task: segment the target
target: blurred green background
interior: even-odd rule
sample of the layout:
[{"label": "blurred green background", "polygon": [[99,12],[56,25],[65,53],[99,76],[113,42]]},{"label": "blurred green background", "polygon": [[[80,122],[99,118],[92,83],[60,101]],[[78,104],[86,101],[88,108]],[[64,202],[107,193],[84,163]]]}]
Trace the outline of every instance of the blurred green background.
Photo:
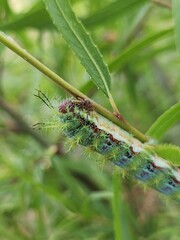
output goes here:
[{"label": "blurred green background", "polygon": [[[15,240],[28,239],[37,240],[44,239],[57,240],[61,239],[74,240],[85,239],[92,240],[121,239],[178,240],[180,232],[180,205],[171,200],[161,199],[155,190],[141,188],[136,181],[130,178],[125,179],[119,176],[118,198],[114,199],[115,183],[114,169],[110,163],[104,163],[102,158],[96,155],[87,156],[84,147],[76,147],[69,151],[59,127],[48,131],[42,130],[33,130],[32,125],[38,122],[44,122],[53,120],[53,114],[39,99],[34,96],[36,89],[41,89],[56,107],[62,99],[70,96],[27,63],[0,43],[0,194],[0,239],[5,240],[11,239]],[[91,35],[110,67],[112,75],[112,94],[123,116],[135,127],[145,133],[158,116],[178,101],[180,90],[179,61],[176,51],[173,29],[174,24],[171,8],[171,1],[121,0],[117,1],[105,0],[71,0],[73,9]],[[72,51],[53,26],[42,2],[37,0],[30,1],[16,0],[1,0],[0,7],[0,29],[12,37],[25,49],[71,84],[102,105],[110,110],[110,106],[104,95],[94,85],[90,80],[88,75]],[[161,141],[178,145],[180,140],[180,125],[178,124],[167,132]],[[114,60],[120,58],[115,68],[111,67]],[[116,232],[118,223],[120,235]]]}]

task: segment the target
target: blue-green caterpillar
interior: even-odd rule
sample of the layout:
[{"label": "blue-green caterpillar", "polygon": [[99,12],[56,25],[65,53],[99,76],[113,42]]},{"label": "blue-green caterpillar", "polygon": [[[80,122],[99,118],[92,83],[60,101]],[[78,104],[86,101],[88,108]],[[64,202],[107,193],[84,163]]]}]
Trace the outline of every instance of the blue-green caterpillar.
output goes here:
[{"label": "blue-green caterpillar", "polygon": [[180,201],[180,174],[179,169],[171,165],[166,160],[147,151],[144,144],[134,138],[128,133],[94,111],[91,103],[87,100],[77,100],[73,98],[62,101],[59,107],[59,114],[60,120],[64,125],[64,132],[67,137],[74,138],[80,144],[91,148],[96,152],[100,153],[114,164],[126,170],[134,177],[165,195],[168,195],[177,200]]}]

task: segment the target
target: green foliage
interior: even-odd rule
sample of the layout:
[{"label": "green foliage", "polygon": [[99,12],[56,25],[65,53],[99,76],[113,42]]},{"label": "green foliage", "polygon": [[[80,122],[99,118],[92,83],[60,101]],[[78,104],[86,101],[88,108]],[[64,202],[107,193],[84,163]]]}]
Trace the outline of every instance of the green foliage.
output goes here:
[{"label": "green foliage", "polygon": [[43,5],[41,2],[37,2],[27,13],[17,14],[12,14],[11,20],[10,20],[7,22],[1,24],[1,30],[5,31],[9,30],[13,30],[15,31],[23,29],[29,27],[37,28],[38,30],[47,29],[52,26],[51,20],[49,16],[45,10]]},{"label": "green foliage", "polygon": [[180,16],[179,12],[180,6],[180,1],[176,0],[172,0],[173,13],[174,17],[175,35],[175,39],[176,41],[177,51],[180,58]]},{"label": "green foliage", "polygon": [[104,63],[101,55],[97,48],[92,41],[90,37],[81,24],[77,19],[71,8],[70,4],[67,0],[63,0],[49,1],[44,0],[45,4],[46,4],[47,10],[50,14],[52,18],[54,23],[65,39],[69,45],[74,51],[89,74],[92,78],[96,85],[105,93],[107,97],[109,97],[110,85],[110,76],[107,67]]},{"label": "green foliage", "polygon": [[[32,125],[39,122],[53,121],[54,115],[43,103],[33,96],[40,87],[56,108],[61,100],[67,97],[64,91],[49,81],[35,69],[0,44],[1,59],[0,64],[0,190],[0,235],[2,239],[12,240],[31,239],[35,240],[46,239],[56,240],[63,239],[73,240],[86,239],[102,240],[107,239],[129,239],[176,240],[179,236],[179,204],[170,200],[161,199],[156,192],[150,189],[144,189],[131,178],[122,178],[122,173],[117,174],[111,164],[103,164],[103,159],[99,159],[97,155],[88,154],[82,146],[67,152],[68,146],[59,128],[48,130],[32,130]],[[155,152],[175,164],[179,165],[179,137],[178,107],[173,110],[169,107],[178,105],[180,88],[179,73],[179,61],[177,57],[174,39],[174,22],[177,48],[179,49],[179,1],[173,1],[173,10],[175,21],[172,16],[171,9],[152,3],[157,1],[130,0],[124,1],[103,0],[95,1],[70,0],[71,10],[67,1],[59,1],[68,7],[68,12],[73,19],[77,16],[88,30],[103,56],[104,62],[110,63],[117,62],[111,77],[111,92],[120,111],[126,119],[134,126],[144,132],[156,123],[156,128],[151,136],[161,138],[162,143],[155,146]],[[66,29],[67,39],[63,40],[57,32],[42,2],[38,0],[30,1],[19,0],[15,1],[2,0],[0,11],[0,30],[4,31],[15,39],[22,47],[35,56],[61,76],[70,84],[107,108],[111,107],[108,101],[92,82],[77,57],[72,52],[76,46],[68,47],[74,40],[70,31]],[[95,47],[91,41],[87,51],[95,58],[98,65],[103,63],[98,50],[91,50]],[[86,34],[87,30],[77,23],[78,33]],[[165,114],[160,124],[157,119],[163,113]],[[57,1],[47,1],[49,5],[54,5]],[[108,79],[108,74],[105,69],[104,79]],[[101,79],[99,85],[104,86]],[[52,18],[56,21],[56,14]],[[72,13],[72,8],[76,16]]]},{"label": "green foliage", "polygon": [[124,50],[117,59],[113,60],[113,61],[109,66],[111,71],[114,71],[118,69],[122,68],[123,65],[126,65],[124,64],[132,58],[130,57],[134,57],[134,55],[138,53],[139,50],[143,49],[148,46],[149,46],[154,42],[155,42],[160,39],[167,36],[172,33],[173,29],[172,28],[170,29],[164,30],[155,34],[149,36],[144,39],[137,42],[133,42],[132,46],[128,46],[126,50],[125,48]]},{"label": "green foliage", "polygon": [[132,11],[132,10],[140,5],[142,5],[148,0],[140,0],[142,1],[135,0],[121,1],[117,0],[110,3],[106,6],[93,14],[84,20],[83,23],[88,26],[92,27],[96,27],[101,24],[103,24],[108,21],[111,21],[115,19],[120,15],[126,14],[128,11]]},{"label": "green foliage", "polygon": [[146,134],[158,140],[164,135],[167,130],[178,122],[180,121],[180,101],[173,106],[171,107],[162,114],[153,124],[147,132]]},{"label": "green foliage", "polygon": [[124,188],[123,187],[121,181],[119,181],[119,174],[117,170],[115,173],[114,171],[112,182],[113,180],[113,195],[112,204],[113,216],[114,234],[114,238],[118,240],[128,240],[133,239],[133,233],[132,229],[130,222],[130,216],[127,211],[128,210],[128,206],[126,206],[126,204],[123,200],[121,195],[120,194],[120,189]]},{"label": "green foliage", "polygon": [[180,166],[180,148],[177,146],[169,144],[164,144],[162,145],[158,145],[153,148],[157,154],[158,154],[162,157],[168,160],[169,161],[170,161],[174,164],[178,166]]}]

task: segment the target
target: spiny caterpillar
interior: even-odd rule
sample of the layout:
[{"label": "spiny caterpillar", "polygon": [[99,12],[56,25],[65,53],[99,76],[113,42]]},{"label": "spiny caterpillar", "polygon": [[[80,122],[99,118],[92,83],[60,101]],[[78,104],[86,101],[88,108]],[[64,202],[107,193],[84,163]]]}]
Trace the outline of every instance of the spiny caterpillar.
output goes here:
[{"label": "spiny caterpillar", "polygon": [[63,101],[59,106],[59,116],[60,120],[64,125],[64,132],[67,137],[76,139],[77,142],[82,145],[88,147],[101,154],[109,160],[115,165],[127,170],[132,176],[161,193],[165,195],[170,196],[175,200],[180,201],[180,173],[179,169],[171,165],[164,159],[146,150],[145,145],[138,140],[134,138],[128,133],[108,120],[103,117],[94,110],[89,100],[79,100],[71,98]]}]

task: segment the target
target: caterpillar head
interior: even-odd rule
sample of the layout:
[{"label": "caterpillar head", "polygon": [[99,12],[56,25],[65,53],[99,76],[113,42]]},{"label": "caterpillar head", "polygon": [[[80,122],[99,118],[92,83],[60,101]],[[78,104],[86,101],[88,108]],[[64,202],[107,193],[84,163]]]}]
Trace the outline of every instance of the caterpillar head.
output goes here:
[{"label": "caterpillar head", "polygon": [[61,103],[58,108],[60,113],[63,113],[64,114],[68,112],[73,112],[75,108],[75,107],[79,109],[79,110],[83,110],[87,112],[93,111],[94,109],[91,103],[88,99],[82,99],[80,100],[72,99],[73,98],[65,100],[62,102]]},{"label": "caterpillar head", "polygon": [[58,109],[60,113],[64,114],[70,112],[72,112],[74,109],[74,103],[72,99],[68,99],[63,101],[62,101],[59,106]]}]

